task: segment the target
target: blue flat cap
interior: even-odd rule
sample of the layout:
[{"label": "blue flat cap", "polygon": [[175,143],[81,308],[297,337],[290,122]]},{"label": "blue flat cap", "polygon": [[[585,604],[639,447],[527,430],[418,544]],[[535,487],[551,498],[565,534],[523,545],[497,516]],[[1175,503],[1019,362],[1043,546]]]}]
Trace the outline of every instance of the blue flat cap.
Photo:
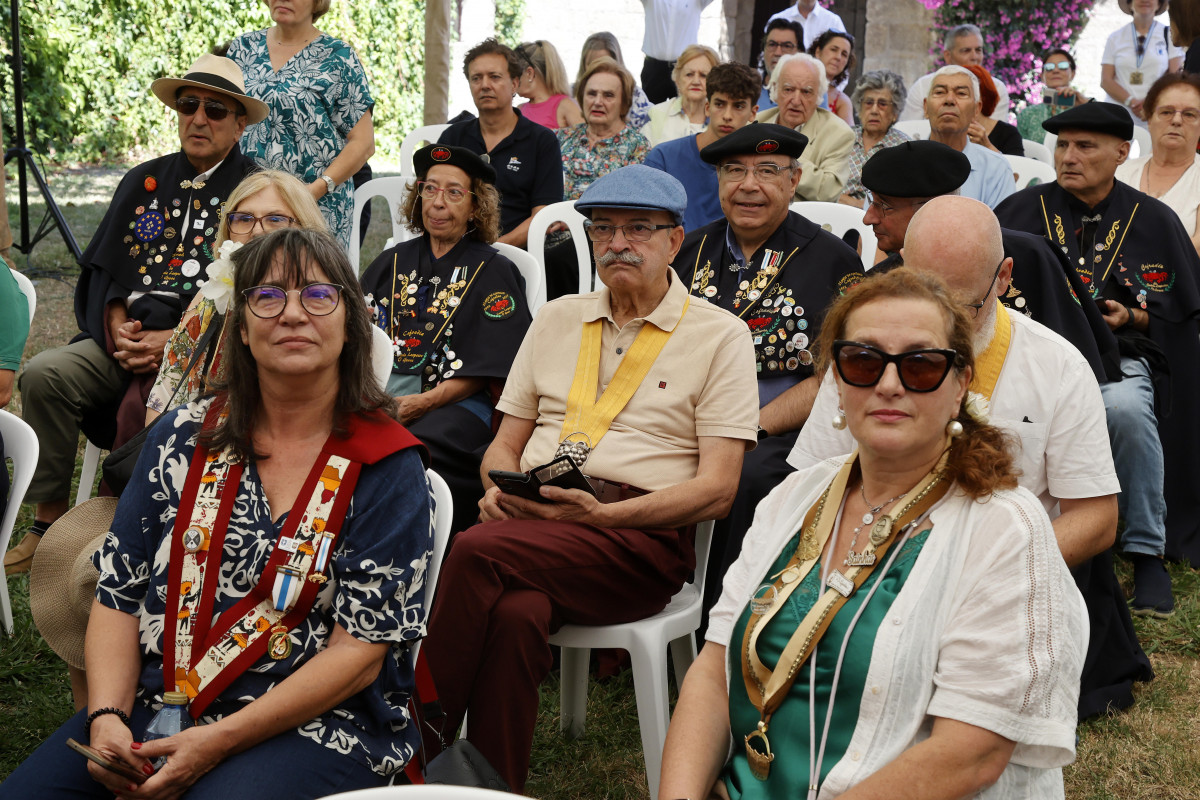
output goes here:
[{"label": "blue flat cap", "polygon": [[637,209],[644,210],[662,210],[672,214],[676,223],[681,225],[687,204],[686,192],[680,181],[663,171],[642,165],[636,164],[616,169],[594,181],[574,204],[575,209],[587,216],[590,210],[600,208]]}]

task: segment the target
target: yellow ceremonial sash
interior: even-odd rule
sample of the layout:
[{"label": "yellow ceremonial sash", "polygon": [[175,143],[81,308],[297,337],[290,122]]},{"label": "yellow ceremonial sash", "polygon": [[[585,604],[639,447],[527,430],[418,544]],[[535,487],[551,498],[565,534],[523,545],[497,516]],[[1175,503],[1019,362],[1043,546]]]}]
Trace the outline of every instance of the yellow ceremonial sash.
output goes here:
[{"label": "yellow ceremonial sash", "polygon": [[685,302],[679,319],[670,330],[664,330],[651,323],[644,323],[608,385],[597,401],[596,395],[599,379],[603,320],[595,320],[584,324],[579,354],[559,441],[567,441],[570,437],[582,435],[589,450],[594,448],[607,432],[613,420],[627,404],[642,382],[665,345],[686,314],[690,304],[690,296]]},{"label": "yellow ceremonial sash", "polygon": [[975,359],[974,376],[969,387],[971,392],[980,394],[990,401],[1007,356],[1011,342],[1011,332],[1012,324],[1007,309],[997,300],[997,307],[993,337],[987,348]]}]

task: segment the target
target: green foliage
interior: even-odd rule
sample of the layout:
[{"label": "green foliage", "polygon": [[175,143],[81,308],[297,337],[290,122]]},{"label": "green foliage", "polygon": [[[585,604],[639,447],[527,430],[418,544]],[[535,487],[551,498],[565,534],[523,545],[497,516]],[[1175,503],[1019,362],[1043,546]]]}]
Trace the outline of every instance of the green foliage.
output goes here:
[{"label": "green foliage", "polygon": [[503,43],[513,47],[521,43],[526,6],[525,0],[496,0],[495,7],[495,27],[497,38]]},{"label": "green foliage", "polygon": [[[174,115],[149,92],[149,83],[158,76],[183,73],[195,58],[243,33],[270,25],[267,6],[259,0],[229,0],[221,4],[197,0],[174,0],[168,3],[138,0],[25,0],[20,4],[25,80],[27,130],[33,150],[60,160],[121,160],[142,149],[158,153],[176,147]],[[398,151],[404,133],[421,122],[424,0],[374,0],[370,2],[337,2],[319,22],[320,28],[351,43],[362,58],[377,105],[375,117],[378,149],[385,154]],[[0,64],[0,96],[5,122],[12,128],[12,75],[8,63]],[[0,21],[0,35],[6,43],[10,37],[10,19],[6,13]]]}]

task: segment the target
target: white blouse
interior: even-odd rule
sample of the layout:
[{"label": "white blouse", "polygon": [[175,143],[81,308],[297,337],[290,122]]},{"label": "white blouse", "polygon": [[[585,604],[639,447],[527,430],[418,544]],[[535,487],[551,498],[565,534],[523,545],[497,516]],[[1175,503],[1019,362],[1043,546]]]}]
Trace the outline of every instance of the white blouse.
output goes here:
[{"label": "white blouse", "polygon": [[[1197,214],[1200,207],[1200,153],[1194,157],[1192,165],[1185,171],[1171,189],[1158,198],[1177,214],[1189,236],[1195,236],[1197,232]],[[1145,156],[1138,159],[1129,161],[1117,167],[1116,178],[1142,192],[1141,183],[1145,167],[1152,156]]]}]

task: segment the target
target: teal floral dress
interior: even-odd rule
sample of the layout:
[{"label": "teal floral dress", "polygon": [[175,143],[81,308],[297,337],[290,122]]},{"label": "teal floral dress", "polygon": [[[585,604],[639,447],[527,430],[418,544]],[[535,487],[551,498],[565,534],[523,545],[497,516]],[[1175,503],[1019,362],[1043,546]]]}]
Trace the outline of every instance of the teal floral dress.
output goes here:
[{"label": "teal floral dress", "polygon": [[[294,56],[277,72],[273,69],[267,46],[267,30],[240,35],[231,42],[227,55],[243,70],[248,94],[265,102],[272,111],[265,121],[247,127],[241,141],[242,151],[261,166],[286,171],[308,184],[317,179],[345,146],[347,134],[374,105],[363,66],[349,44],[323,33]],[[343,182],[318,202],[332,231],[345,246],[349,243],[354,203],[352,181]]]}]

